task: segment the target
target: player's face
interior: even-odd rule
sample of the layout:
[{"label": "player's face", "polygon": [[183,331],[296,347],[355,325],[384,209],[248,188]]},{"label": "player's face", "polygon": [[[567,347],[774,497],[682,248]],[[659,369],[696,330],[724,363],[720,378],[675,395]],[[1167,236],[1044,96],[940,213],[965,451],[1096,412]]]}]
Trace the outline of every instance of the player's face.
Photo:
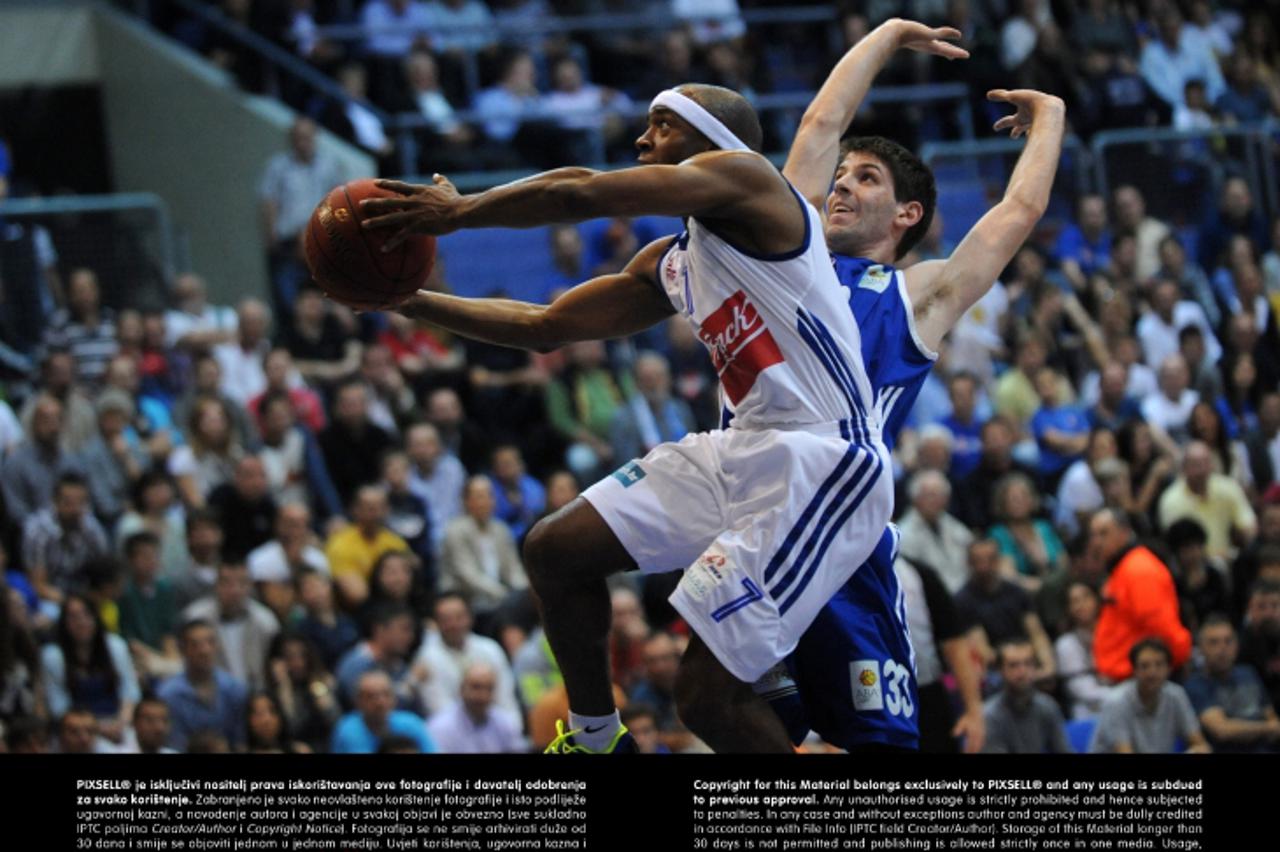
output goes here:
[{"label": "player's face", "polygon": [[638,151],[637,160],[643,164],[660,164],[673,165],[711,148],[707,140],[690,125],[670,110],[659,107],[650,111],[646,131],[634,142]]},{"label": "player's face", "polygon": [[901,208],[895,197],[892,176],[887,166],[878,158],[868,153],[855,151],[847,155],[837,169],[833,189],[828,197],[826,207],[827,217],[826,238],[831,251],[854,255],[860,254],[892,235],[892,225]]}]

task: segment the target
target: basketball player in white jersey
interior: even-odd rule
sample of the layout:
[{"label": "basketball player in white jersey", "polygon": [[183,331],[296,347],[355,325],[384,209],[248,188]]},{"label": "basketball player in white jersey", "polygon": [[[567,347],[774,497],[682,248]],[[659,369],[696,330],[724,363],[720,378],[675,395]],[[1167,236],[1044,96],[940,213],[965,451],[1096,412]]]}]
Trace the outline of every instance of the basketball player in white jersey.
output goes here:
[{"label": "basketball player in white jersey", "polygon": [[569,727],[552,747],[560,751],[623,751],[631,745],[613,704],[606,641],[610,621],[606,576],[619,570],[686,571],[671,601],[694,631],[677,684],[677,703],[684,722],[717,751],[791,751],[786,730],[749,685],[793,649],[812,618],[879,542],[889,517],[893,487],[847,294],[837,283],[822,235],[821,217],[757,151],[762,135],[758,119],[741,95],[717,87],[689,85],[658,94],[651,107],[648,128],[637,142],[641,167],[613,172],[562,168],[475,195],[461,196],[441,177],[431,187],[381,182],[401,197],[365,201],[366,227],[440,235],[463,227],[519,227],[621,215],[654,214],[685,217],[685,233],[647,246],[620,274],[592,280],[545,307],[500,300],[473,300],[422,292],[400,309],[460,334],[503,345],[546,350],[574,340],[610,338],[637,332],[676,312],[684,315],[708,348],[720,376],[724,428],[660,446],[590,488],[582,497],[533,528],[525,545],[526,568],[542,607],[545,629],[565,679],[572,709]]}]

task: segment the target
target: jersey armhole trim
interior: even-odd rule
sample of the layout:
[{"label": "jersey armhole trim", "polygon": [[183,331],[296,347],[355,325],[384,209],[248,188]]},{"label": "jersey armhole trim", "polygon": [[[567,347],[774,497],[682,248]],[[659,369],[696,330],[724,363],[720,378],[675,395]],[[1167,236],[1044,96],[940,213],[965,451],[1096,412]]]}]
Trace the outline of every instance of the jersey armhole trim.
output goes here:
[{"label": "jersey armhole trim", "polygon": [[894,272],[897,282],[897,289],[903,303],[907,326],[913,342],[919,352],[931,361],[936,361],[939,357],[939,353],[928,347],[921,338],[915,321],[914,310],[906,285],[904,272],[899,269]]},{"label": "jersey armhole trim", "polygon": [[652,283],[663,295],[676,313],[680,313],[681,309],[673,300],[670,293],[668,293],[663,283],[662,270],[663,263],[666,257],[680,240],[683,234],[675,234],[670,240],[657,259],[654,269],[654,277]]}]

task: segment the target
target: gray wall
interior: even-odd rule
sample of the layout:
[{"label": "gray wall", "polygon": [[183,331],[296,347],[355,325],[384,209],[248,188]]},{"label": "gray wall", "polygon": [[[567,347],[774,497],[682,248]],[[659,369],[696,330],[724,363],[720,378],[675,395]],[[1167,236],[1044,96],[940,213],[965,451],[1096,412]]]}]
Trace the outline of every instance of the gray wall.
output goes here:
[{"label": "gray wall", "polygon": [[[268,282],[256,189],[259,177],[270,156],[284,149],[292,114],[278,103],[238,92],[229,76],[124,15],[101,5],[47,7],[14,5],[6,0],[0,3],[0,86],[47,85],[98,80],[102,87],[110,159],[116,189],[123,192],[154,192],[166,202],[176,226],[187,236],[192,269],[207,277],[213,299],[228,303],[245,294],[266,294]],[[351,177],[375,174],[374,160],[326,133],[320,144],[337,155]]]}]

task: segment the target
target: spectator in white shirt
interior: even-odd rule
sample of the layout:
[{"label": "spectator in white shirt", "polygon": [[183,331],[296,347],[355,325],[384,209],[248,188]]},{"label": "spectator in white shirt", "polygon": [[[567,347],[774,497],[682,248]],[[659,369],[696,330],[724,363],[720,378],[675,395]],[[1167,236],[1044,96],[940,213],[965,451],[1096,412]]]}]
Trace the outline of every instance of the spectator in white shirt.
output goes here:
[{"label": "spectator in white shirt", "polygon": [[527,744],[521,733],[521,721],[517,714],[496,704],[495,699],[498,678],[493,668],[485,663],[473,663],[467,667],[462,679],[457,699],[439,713],[430,718],[427,726],[439,752],[447,753],[513,753],[527,750]]},{"label": "spectator in white shirt", "polygon": [[442,711],[458,698],[464,674],[470,666],[479,663],[490,667],[496,676],[494,704],[518,717],[519,707],[516,695],[514,674],[502,648],[496,641],[473,632],[473,617],[467,602],[460,594],[445,592],[438,597],[434,606],[435,629],[426,633],[416,661],[425,665],[431,676],[421,687],[420,700],[430,716]]},{"label": "spectator in white shirt", "polygon": [[329,567],[324,552],[313,544],[310,528],[311,513],[305,504],[285,503],[278,508],[275,523],[275,538],[249,552],[246,560],[251,580],[257,585],[261,599],[276,613],[287,613],[293,605],[295,582],[306,569],[328,575]]},{"label": "spectator in white shirt", "polygon": [[1204,338],[1207,358],[1216,363],[1222,354],[1222,348],[1199,304],[1193,301],[1180,299],[1180,289],[1174,281],[1161,280],[1153,288],[1150,307],[1137,322],[1137,335],[1142,344],[1145,363],[1152,368],[1162,364],[1168,356],[1179,352],[1179,333],[1184,326],[1195,324],[1200,328]]},{"label": "spectator in white shirt", "polygon": [[248,401],[264,391],[267,383],[263,365],[264,358],[271,351],[268,336],[271,320],[270,310],[264,302],[254,298],[247,298],[240,303],[237,310],[238,326],[235,341],[215,346],[214,355],[222,371],[221,392],[242,408],[248,405]]},{"label": "spectator in white shirt", "polygon": [[1150,425],[1157,440],[1171,450],[1170,441],[1184,436],[1191,411],[1199,400],[1199,393],[1189,388],[1190,374],[1187,363],[1181,355],[1176,353],[1166,357],[1160,366],[1158,375],[1159,393],[1148,396],[1141,402],[1141,412],[1144,420]]}]

